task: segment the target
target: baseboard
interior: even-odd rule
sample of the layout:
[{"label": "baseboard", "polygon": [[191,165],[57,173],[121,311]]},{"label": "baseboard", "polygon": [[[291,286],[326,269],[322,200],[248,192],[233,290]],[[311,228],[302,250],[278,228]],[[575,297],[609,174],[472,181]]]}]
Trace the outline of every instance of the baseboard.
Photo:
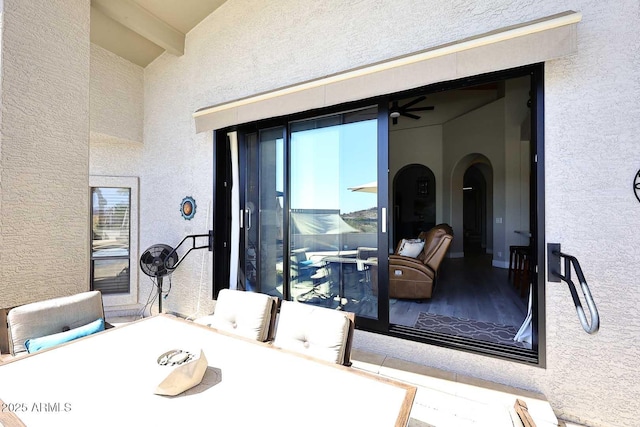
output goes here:
[{"label": "baseboard", "polygon": [[449,258],[464,258],[464,252],[450,252],[449,254]]},{"label": "baseboard", "polygon": [[508,269],[509,267],[509,263],[508,261],[492,260],[492,266],[495,267],[499,268]]}]

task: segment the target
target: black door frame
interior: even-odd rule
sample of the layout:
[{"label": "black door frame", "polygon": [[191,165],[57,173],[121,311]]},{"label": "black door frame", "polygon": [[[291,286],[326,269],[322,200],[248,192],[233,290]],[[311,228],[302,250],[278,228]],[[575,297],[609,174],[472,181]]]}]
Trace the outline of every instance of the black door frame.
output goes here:
[{"label": "black door frame", "polygon": [[[496,357],[542,367],[546,367],[545,284],[545,265],[538,260],[544,260],[545,213],[544,201],[544,64],[540,63],[522,67],[479,75],[452,81],[443,82],[383,96],[257,122],[249,125],[255,128],[272,127],[278,125],[288,126],[289,121],[329,114],[374,104],[379,105],[378,122],[379,151],[378,156],[378,196],[380,227],[378,234],[379,255],[378,259],[379,301],[379,320],[358,317],[356,326],[360,329],[434,345]],[[525,75],[531,76],[531,169],[530,193],[531,243],[534,249],[531,270],[534,293],[532,304],[534,342],[532,350],[508,349],[498,345],[489,345],[457,339],[455,337],[426,333],[389,324],[388,277],[388,258],[386,254],[389,244],[388,177],[388,135],[389,129],[388,106],[390,101],[427,93],[432,93],[520,77]],[[213,293],[215,298],[220,288],[227,287],[229,274],[230,198],[230,165],[225,160],[228,150],[227,132],[239,129],[239,125],[214,132],[214,175],[213,179],[214,233]]]}]

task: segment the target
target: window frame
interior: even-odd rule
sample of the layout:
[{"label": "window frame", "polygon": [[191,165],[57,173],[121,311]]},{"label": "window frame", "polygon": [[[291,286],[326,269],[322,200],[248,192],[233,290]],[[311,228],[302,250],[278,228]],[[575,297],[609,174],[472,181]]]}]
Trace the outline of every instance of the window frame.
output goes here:
[{"label": "window frame", "polygon": [[[93,188],[127,188],[130,192],[130,204],[129,225],[130,229],[129,254],[129,261],[130,265],[129,270],[129,292],[118,294],[103,294],[103,304],[105,307],[113,307],[124,308],[138,305],[139,269],[138,265],[139,253],[139,177],[113,176],[99,176],[91,175],[89,178],[89,193],[90,201],[89,210],[92,210],[91,194]],[[90,285],[92,288],[93,274],[91,251],[91,229],[89,235],[89,253]],[[89,224],[90,229],[92,225],[90,219]]]}]

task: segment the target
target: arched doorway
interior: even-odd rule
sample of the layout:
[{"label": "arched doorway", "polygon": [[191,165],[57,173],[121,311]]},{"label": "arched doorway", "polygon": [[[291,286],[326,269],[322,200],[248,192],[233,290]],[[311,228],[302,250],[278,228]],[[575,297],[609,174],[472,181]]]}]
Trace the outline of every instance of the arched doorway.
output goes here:
[{"label": "arched doorway", "polygon": [[[476,208],[485,212],[481,215],[482,223],[473,227],[480,230],[479,243],[483,253],[493,253],[494,235],[494,229],[492,219],[494,215],[494,195],[493,168],[489,159],[484,155],[477,153],[472,153],[461,158],[452,171],[451,190],[451,201],[450,224],[455,231],[462,231],[463,238],[453,239],[451,250],[452,257],[457,258],[465,256],[467,247],[465,240],[466,229],[465,217],[473,214],[465,212],[465,205],[474,206],[475,202],[473,222],[479,220],[475,215]],[[482,194],[468,195],[464,194],[474,190],[463,190],[467,187],[473,187],[474,183],[482,188]],[[469,199],[474,198],[474,203]],[[475,201],[477,196],[479,201]],[[485,201],[480,204],[480,200]]]},{"label": "arched doorway", "polygon": [[410,164],[399,170],[394,179],[393,184],[394,230],[395,241],[398,241],[403,238],[416,238],[420,232],[428,230],[434,226],[436,221],[436,185],[434,173],[426,166],[419,164]]},{"label": "arched doorway", "polygon": [[484,253],[486,249],[486,235],[487,229],[486,225],[487,213],[487,184],[484,176],[478,165],[472,165],[466,171],[463,178],[463,249],[465,254]]}]

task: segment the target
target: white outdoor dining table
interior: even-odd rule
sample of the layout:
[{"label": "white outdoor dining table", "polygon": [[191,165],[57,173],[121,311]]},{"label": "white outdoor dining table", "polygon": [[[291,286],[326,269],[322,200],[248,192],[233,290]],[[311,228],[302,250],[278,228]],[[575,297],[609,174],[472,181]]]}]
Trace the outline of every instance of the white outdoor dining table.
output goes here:
[{"label": "white outdoor dining table", "polygon": [[[240,339],[188,321],[165,315],[160,315],[115,328],[0,365],[0,397],[4,411],[0,415],[0,425],[12,426],[12,411],[28,427],[51,426],[350,426],[403,426],[407,424],[416,389],[412,386],[351,368],[322,362],[274,348],[267,344]],[[159,380],[158,356],[172,349],[181,349],[197,353],[202,349],[208,361],[207,371],[201,384],[175,397],[160,396],[153,393]]]}]

